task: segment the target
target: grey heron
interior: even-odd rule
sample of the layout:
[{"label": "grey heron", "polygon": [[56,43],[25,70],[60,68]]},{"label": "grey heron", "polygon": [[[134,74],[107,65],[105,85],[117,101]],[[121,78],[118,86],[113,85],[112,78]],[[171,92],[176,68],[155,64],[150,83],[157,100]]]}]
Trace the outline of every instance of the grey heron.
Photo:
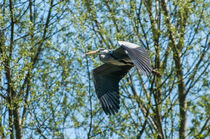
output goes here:
[{"label": "grey heron", "polygon": [[93,70],[93,76],[96,94],[99,99],[103,109],[105,113],[109,115],[117,113],[120,107],[119,104],[120,104],[119,87],[119,82],[134,65],[136,66],[139,71],[147,75],[148,75],[153,72],[154,73],[158,74],[158,72],[157,71],[152,69],[149,57],[147,51],[143,48],[133,43],[128,42],[124,41],[119,41],[120,47],[114,50],[109,50],[101,48],[95,51],[92,51],[85,54],[87,55],[98,54],[100,59],[104,64],[98,67]]}]

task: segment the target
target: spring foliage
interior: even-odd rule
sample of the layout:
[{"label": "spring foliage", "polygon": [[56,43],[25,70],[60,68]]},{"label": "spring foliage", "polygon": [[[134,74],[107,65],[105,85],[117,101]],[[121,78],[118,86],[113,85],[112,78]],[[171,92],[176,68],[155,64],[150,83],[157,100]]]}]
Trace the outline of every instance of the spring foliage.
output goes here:
[{"label": "spring foliage", "polygon": [[[136,1],[122,0],[111,1],[103,0],[92,0],[88,1],[82,0],[65,1],[53,0],[40,1],[36,0],[1,0],[0,5],[0,128],[0,138],[34,138],[38,137],[47,138],[115,138],[188,138],[205,138],[209,133],[209,87],[210,83],[209,78],[209,28],[208,2],[204,0],[176,0],[140,0]],[[148,50],[153,67],[161,73],[161,77],[152,76],[148,77],[138,72],[134,67],[120,83],[121,105],[119,113],[113,116],[106,116],[103,112],[95,93],[92,79],[91,70],[102,63],[95,57],[85,57],[85,52],[99,48],[113,49],[119,47],[117,40],[129,41],[135,43]]]}]

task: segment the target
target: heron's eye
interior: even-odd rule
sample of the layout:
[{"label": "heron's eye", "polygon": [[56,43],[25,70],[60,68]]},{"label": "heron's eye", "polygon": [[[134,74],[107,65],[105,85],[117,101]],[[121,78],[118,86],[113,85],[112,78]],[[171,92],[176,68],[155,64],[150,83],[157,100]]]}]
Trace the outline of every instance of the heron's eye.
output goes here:
[{"label": "heron's eye", "polygon": [[102,54],[106,53],[106,49],[102,48],[98,49],[98,51],[101,55]]}]

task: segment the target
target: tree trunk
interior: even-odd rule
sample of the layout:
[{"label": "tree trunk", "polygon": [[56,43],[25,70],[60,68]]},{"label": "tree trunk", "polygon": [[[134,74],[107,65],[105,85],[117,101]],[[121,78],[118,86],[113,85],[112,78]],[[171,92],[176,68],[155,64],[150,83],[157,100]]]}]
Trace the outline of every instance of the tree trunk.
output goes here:
[{"label": "tree trunk", "polygon": [[10,139],[14,139],[14,131],[13,128],[14,130],[13,125],[13,115],[12,117],[13,113],[12,115],[13,111],[9,108],[9,125],[10,135]]},{"label": "tree trunk", "polygon": [[187,135],[187,110],[186,112],[187,107],[185,91],[185,85],[184,80],[182,67],[181,60],[179,57],[180,56],[174,56],[176,66],[176,70],[178,79],[178,87],[179,103],[180,118],[179,125],[180,125],[179,130],[179,138],[181,139],[185,139]]},{"label": "tree trunk", "polygon": [[20,118],[19,109],[20,108],[16,107],[13,113],[14,117],[14,123],[16,134],[16,139],[23,139],[22,129],[21,122]]}]

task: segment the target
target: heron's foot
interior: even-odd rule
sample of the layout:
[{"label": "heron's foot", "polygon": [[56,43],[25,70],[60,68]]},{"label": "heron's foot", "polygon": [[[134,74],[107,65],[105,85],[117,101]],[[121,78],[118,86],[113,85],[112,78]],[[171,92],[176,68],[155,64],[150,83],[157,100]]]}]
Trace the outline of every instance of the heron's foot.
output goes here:
[{"label": "heron's foot", "polygon": [[153,74],[159,76],[157,77],[161,77],[161,74],[156,70],[158,69],[153,69],[152,72]]}]

